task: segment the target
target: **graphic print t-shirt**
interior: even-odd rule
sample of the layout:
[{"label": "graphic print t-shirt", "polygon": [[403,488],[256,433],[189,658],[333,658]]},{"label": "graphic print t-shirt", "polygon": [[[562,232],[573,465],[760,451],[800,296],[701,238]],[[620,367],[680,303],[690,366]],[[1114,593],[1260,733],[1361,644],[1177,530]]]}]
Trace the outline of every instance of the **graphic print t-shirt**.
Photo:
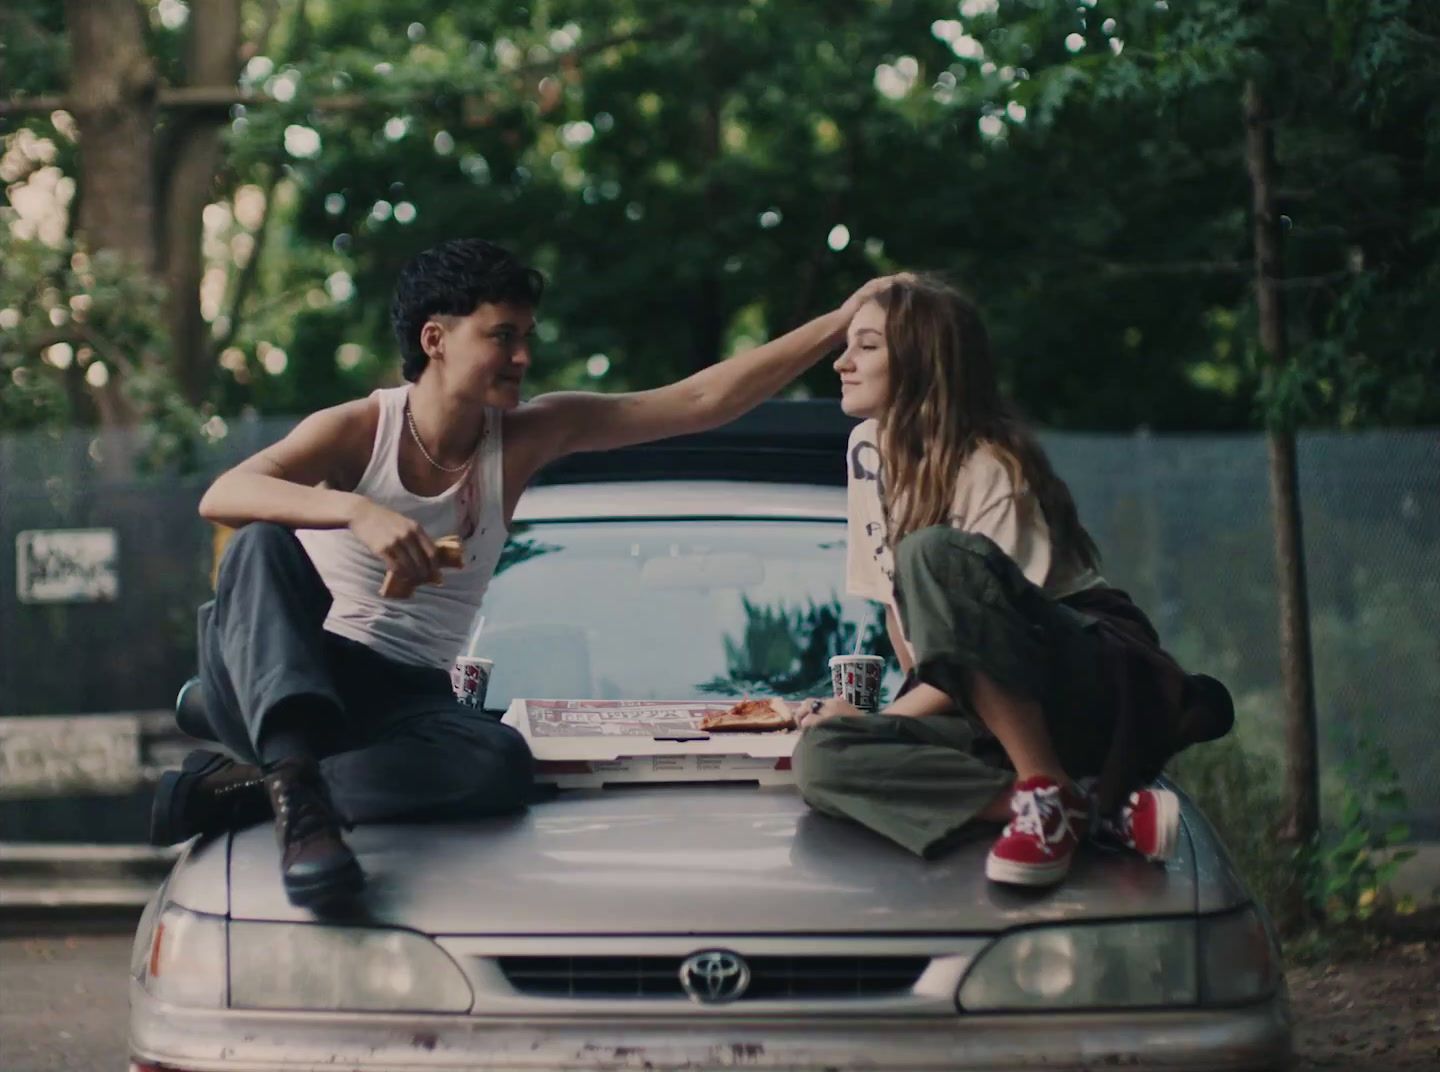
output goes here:
[{"label": "graphic print t-shirt", "polygon": [[[956,529],[987,536],[1020,567],[1026,578],[1057,599],[1103,581],[1092,569],[1066,567],[1053,561],[1049,528],[1042,511],[1025,485],[1017,490],[1006,466],[991,448],[982,445],[963,463],[958,476],[949,522]],[[884,513],[878,421],[865,420],[852,431],[847,450],[847,592],[895,607],[893,551],[889,543]]]}]

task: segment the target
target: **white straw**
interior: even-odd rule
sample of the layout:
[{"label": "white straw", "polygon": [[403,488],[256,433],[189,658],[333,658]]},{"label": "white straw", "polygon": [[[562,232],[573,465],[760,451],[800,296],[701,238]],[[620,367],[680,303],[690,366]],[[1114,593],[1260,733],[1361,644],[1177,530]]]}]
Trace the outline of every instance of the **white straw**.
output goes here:
[{"label": "white straw", "polygon": [[863,628],[861,624],[856,622],[856,637],[853,655],[857,656],[860,655],[863,638]]},{"label": "white straw", "polygon": [[469,637],[465,651],[466,657],[471,658],[478,657],[478,642],[486,620],[484,615],[478,609],[472,621]]}]

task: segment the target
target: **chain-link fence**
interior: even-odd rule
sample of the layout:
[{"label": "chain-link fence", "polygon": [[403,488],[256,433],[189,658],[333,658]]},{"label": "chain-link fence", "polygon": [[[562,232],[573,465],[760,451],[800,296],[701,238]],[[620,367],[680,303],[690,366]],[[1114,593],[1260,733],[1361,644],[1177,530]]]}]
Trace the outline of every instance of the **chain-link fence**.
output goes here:
[{"label": "chain-link fence", "polygon": [[[194,608],[208,594],[212,533],[196,514],[197,500],[214,473],[284,434],[293,420],[236,421],[222,444],[206,454],[203,473],[183,478],[135,475],[125,459],[135,448],[130,436],[77,431],[0,438],[0,715],[59,714],[166,708],[194,664]],[[1384,745],[1398,768],[1418,835],[1440,837],[1440,439],[1433,430],[1302,435],[1299,453],[1324,771],[1328,778],[1344,777],[1344,758],[1361,739]],[[1259,436],[1135,436],[1050,434],[1044,439],[1105,555],[1105,574],[1151,613],[1168,646],[1188,667],[1221,676],[1236,693],[1240,732],[1249,747],[1275,753],[1278,779],[1282,729],[1274,562],[1264,440]],[[20,603],[18,535],[26,530],[113,529],[118,536],[118,594],[112,602]]]}]

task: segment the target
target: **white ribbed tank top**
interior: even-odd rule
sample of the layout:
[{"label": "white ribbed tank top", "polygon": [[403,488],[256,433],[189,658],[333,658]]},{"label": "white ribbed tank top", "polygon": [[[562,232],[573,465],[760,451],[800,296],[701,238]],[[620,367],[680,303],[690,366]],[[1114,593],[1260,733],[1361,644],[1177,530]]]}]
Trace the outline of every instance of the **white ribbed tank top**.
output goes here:
[{"label": "white ribbed tank top", "polygon": [[383,655],[403,663],[448,669],[466,640],[468,629],[488,586],[508,534],[504,525],[501,413],[487,406],[484,431],[469,469],[457,483],[433,498],[414,494],[404,487],[397,472],[400,437],[407,434],[404,410],[410,385],[374,391],[379,403],[379,418],[371,458],[354,492],[420,523],[431,538],[460,535],[464,548],[464,567],[443,571],[444,585],[420,585],[409,599],[381,599],[378,594],[386,569],[384,562],[347,529],[301,529],[296,534],[334,598],[323,628],[364,644]]}]

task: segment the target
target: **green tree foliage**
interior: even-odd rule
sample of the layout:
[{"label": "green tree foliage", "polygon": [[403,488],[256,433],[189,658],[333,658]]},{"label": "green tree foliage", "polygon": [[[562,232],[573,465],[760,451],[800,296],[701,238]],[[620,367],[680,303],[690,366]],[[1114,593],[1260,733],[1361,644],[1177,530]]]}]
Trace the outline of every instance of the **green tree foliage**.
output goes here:
[{"label": "green tree foliage", "polygon": [[161,323],[162,296],[155,284],[104,250],[92,255],[69,240],[55,244],[19,238],[0,228],[0,262],[7,268],[0,289],[0,331],[4,331],[4,349],[0,351],[0,369],[9,375],[0,392],[0,429],[61,425],[108,408],[127,414],[142,413],[148,418],[140,462],[151,467],[192,459],[201,425],[199,415],[180,398],[167,364],[167,346]]},{"label": "green tree foliage", "polygon": [[[242,8],[246,55],[239,89],[256,99],[230,109],[227,155],[206,229],[215,368],[210,399],[219,412],[308,410],[362,393],[397,373],[386,313],[394,271],[417,248],[459,234],[492,236],[537,261],[553,284],[542,311],[535,386],[643,387],[672,379],[827,308],[868,275],[902,266],[942,270],[975,294],[986,310],[1008,385],[1032,417],[1056,427],[1240,428],[1277,409],[1314,423],[1432,422],[1440,418],[1435,287],[1440,269],[1435,52],[1440,10],[1422,0],[1288,0],[1256,6],[1236,0],[754,0],[685,6],[646,0],[541,0],[442,5],[429,1],[315,0],[275,6],[254,0]],[[1275,88],[1293,354],[1288,368],[1267,372],[1256,351],[1239,83],[1258,68]],[[64,92],[66,56],[62,4],[50,0],[6,16],[0,96]],[[185,4],[146,0],[158,70],[177,80]],[[73,146],[50,114],[2,118],[10,149],[21,125],[53,143],[66,174],[75,169]],[[32,346],[7,334],[2,347],[8,393],[18,364],[51,376]],[[823,365],[804,380],[805,391],[834,393],[834,377]]]},{"label": "green tree foliage", "polygon": [[[1139,169],[1141,198],[1175,192],[1181,215],[1207,221],[1204,231],[1174,220],[1169,253],[1158,247],[1155,273],[1170,276],[1171,297],[1196,341],[1208,335],[1212,354],[1195,347],[1185,371],[1193,383],[1231,397],[1256,399],[1255,416],[1283,425],[1434,422],[1440,415],[1440,396],[1432,385],[1440,364],[1440,319],[1423,295],[1434,287],[1440,260],[1435,223],[1436,166],[1440,161],[1440,68],[1432,61],[1440,34],[1440,8],[1411,0],[1346,0],[1321,5],[1310,0],[1198,0],[1192,3],[1083,3],[1058,26],[1062,5],[1033,4],[1025,25],[1054,37],[1068,17],[1079,23],[1065,40],[1072,57],[1036,62],[1021,98],[1034,103],[1038,127],[1056,133],[1071,126],[1075,113],[1098,109],[1130,119],[1132,144],[1152,166]],[[1271,100],[1281,187],[1276,192],[1286,255],[1281,266],[1292,350],[1283,368],[1267,368],[1258,349],[1249,279],[1247,199],[1237,103],[1247,78],[1261,85]],[[1227,281],[1195,307],[1183,295],[1207,277]],[[1126,216],[1163,222],[1167,214],[1158,203]]]},{"label": "green tree foliage", "polygon": [[831,693],[829,657],[857,650],[891,659],[894,655],[885,627],[884,610],[877,607],[869,623],[846,622],[839,601],[798,606],[758,604],[742,596],[742,607],[746,621],[742,636],[724,638],[728,674],[696,686],[700,692],[723,695],[760,694],[799,699],[809,696],[827,696]]}]

